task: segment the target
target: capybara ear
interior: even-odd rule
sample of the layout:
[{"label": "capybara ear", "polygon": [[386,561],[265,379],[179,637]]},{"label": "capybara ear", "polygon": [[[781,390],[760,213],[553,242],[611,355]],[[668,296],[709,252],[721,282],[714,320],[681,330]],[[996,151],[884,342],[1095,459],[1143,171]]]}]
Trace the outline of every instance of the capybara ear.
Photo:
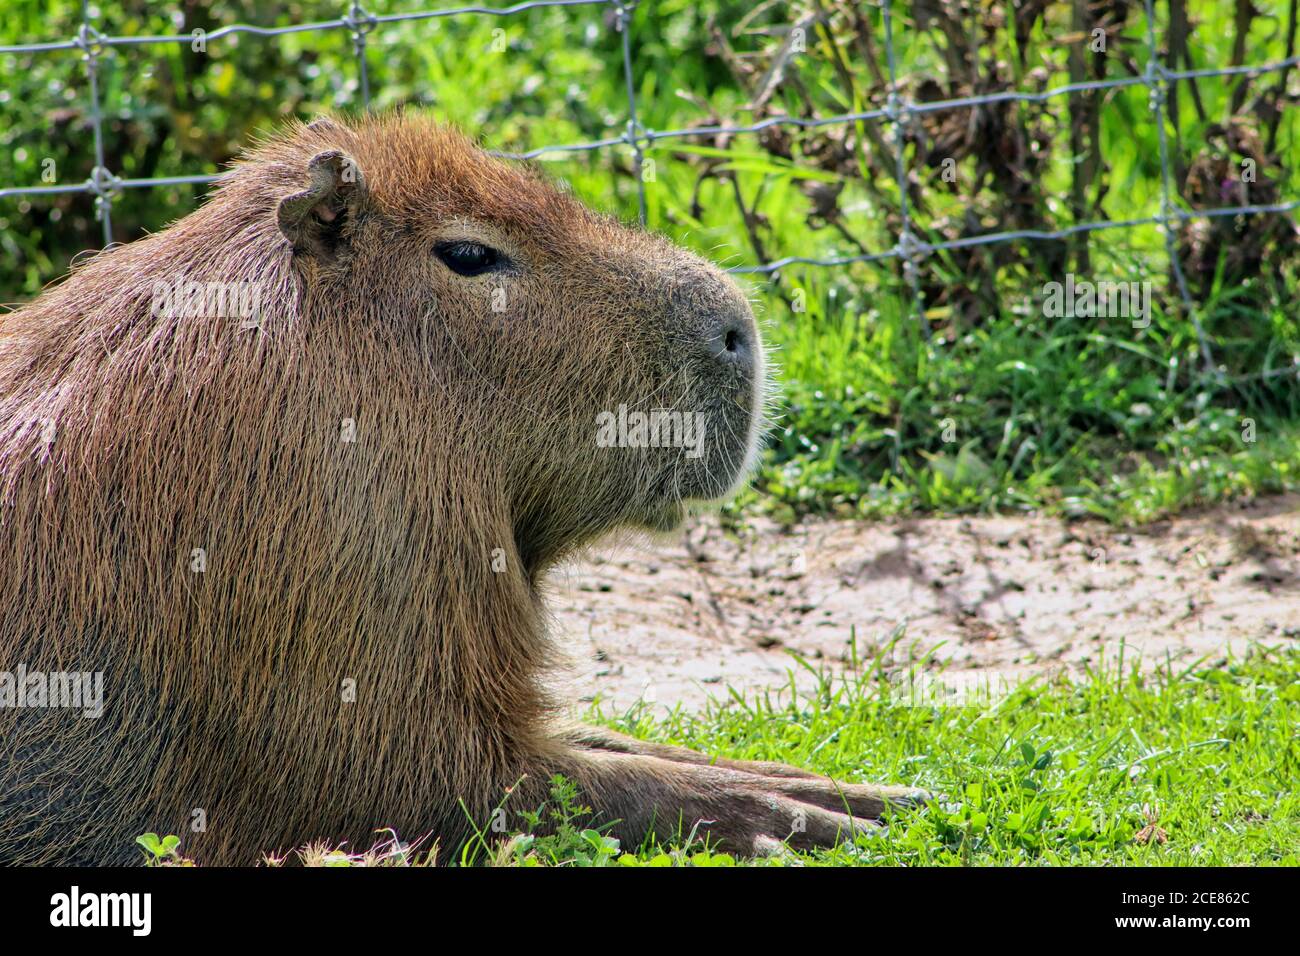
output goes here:
[{"label": "capybara ear", "polygon": [[330,150],[315,155],[308,164],[310,184],[306,190],[286,196],[279,202],[277,219],[280,230],[291,242],[295,253],[331,259],[338,254],[352,220],[364,202],[366,190],[363,174],[354,159],[339,150]]}]

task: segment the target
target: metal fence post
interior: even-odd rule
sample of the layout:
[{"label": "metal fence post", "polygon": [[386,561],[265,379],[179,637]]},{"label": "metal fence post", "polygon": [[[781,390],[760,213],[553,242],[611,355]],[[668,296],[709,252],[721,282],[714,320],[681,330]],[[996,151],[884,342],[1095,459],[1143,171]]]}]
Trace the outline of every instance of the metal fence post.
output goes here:
[{"label": "metal fence post", "polygon": [[377,18],[365,10],[359,0],[353,0],[343,21],[349,30],[353,43],[354,52],[357,58],[359,67],[359,82],[364,110],[370,111],[370,90],[366,54],[366,35],[377,27]]},{"label": "metal fence post", "polygon": [[908,194],[908,177],[905,156],[906,130],[912,116],[912,105],[899,95],[896,54],[893,41],[893,29],[890,0],[883,0],[882,6],[887,64],[890,87],[886,110],[893,132],[895,152],[895,177],[899,193],[901,228],[895,252],[902,262],[904,275],[911,288],[914,312],[927,340],[931,339],[932,333],[926,312],[919,276],[919,262],[929,249],[927,244],[917,240],[912,227]]},{"label": "metal fence post", "polygon": [[82,21],[75,44],[81,49],[89,84],[95,163],[86,187],[95,197],[96,218],[101,222],[105,249],[112,243],[111,203],[117,188],[115,178],[106,167],[102,123],[102,113],[98,79],[100,60],[105,48],[101,36],[91,23],[88,0],[82,0]]},{"label": "metal fence post", "polygon": [[653,134],[639,125],[638,108],[634,78],[630,39],[632,17],[639,0],[611,0],[615,16],[614,27],[621,35],[621,45],[628,104],[628,118],[625,135],[626,142],[632,147],[637,185],[639,220],[643,227],[647,221],[647,207],[644,174],[644,145],[652,142]]},{"label": "metal fence post", "polygon": [[1178,254],[1175,225],[1183,220],[1174,215],[1170,186],[1171,176],[1165,119],[1169,78],[1165,69],[1159,61],[1154,0],[1144,0],[1147,20],[1146,32],[1148,59],[1143,78],[1150,92],[1150,107],[1157,125],[1161,176],[1160,221],[1167,253],[1177,289],[1193,325],[1201,355],[1206,371],[1214,372],[1214,361],[1206,335],[1197,314],[1197,307],[1191,296]]}]

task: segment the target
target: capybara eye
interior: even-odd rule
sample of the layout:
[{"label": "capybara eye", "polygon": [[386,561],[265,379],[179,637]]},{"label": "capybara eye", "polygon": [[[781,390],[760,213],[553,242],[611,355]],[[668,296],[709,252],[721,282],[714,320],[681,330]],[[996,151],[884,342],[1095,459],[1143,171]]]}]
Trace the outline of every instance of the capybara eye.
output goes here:
[{"label": "capybara eye", "polygon": [[496,249],[471,241],[459,240],[437,244],[435,248],[436,255],[451,269],[462,276],[475,276],[496,268],[503,262],[504,258]]}]

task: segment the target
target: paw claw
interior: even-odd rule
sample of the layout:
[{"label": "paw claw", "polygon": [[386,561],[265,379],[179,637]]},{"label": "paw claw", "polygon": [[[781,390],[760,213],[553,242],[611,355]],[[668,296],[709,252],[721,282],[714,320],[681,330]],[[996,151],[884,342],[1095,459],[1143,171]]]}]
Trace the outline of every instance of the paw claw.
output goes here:
[{"label": "paw claw", "polygon": [[918,788],[899,787],[886,790],[882,795],[889,804],[906,809],[917,809],[932,801],[934,796],[928,791]]}]

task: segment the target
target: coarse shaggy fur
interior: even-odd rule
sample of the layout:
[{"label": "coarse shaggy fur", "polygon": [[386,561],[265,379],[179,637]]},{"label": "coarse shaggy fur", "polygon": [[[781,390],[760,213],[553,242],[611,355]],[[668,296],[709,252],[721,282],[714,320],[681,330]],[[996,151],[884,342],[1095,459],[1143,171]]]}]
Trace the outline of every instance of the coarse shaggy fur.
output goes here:
[{"label": "coarse shaggy fur", "polygon": [[[243,157],[204,206],[159,233],[97,255],[27,306],[0,318],[0,670],[103,672],[104,715],[93,719],[66,708],[0,708],[0,861],[110,864],[138,858],[133,837],[147,831],[178,833],[185,854],[205,863],[244,863],[321,838],[362,850],[381,827],[455,846],[499,804],[534,809],[552,772],[566,772],[629,840],[661,825],[710,818],[719,837],[749,851],[763,835],[788,831],[754,766],[720,769],[700,755],[558,724],[540,678],[552,657],[538,586],[546,569],[573,549],[618,526],[675,527],[692,501],[717,498],[744,477],[754,458],[764,376],[761,348],[744,296],[717,268],[661,239],[598,216],[532,172],[491,159],[459,135],[415,114],[295,125]],[[698,458],[679,448],[597,448],[594,416],[620,407],[698,412],[708,438]],[[158,289],[187,281],[252,284],[261,299],[256,322],[158,308]],[[437,254],[447,242],[472,242],[500,251],[501,266],[486,275],[458,276]],[[747,362],[717,362],[721,327],[742,336]],[[843,810],[842,790],[812,802]],[[772,780],[812,777],[777,767]],[[825,844],[835,818],[808,838]]]}]

